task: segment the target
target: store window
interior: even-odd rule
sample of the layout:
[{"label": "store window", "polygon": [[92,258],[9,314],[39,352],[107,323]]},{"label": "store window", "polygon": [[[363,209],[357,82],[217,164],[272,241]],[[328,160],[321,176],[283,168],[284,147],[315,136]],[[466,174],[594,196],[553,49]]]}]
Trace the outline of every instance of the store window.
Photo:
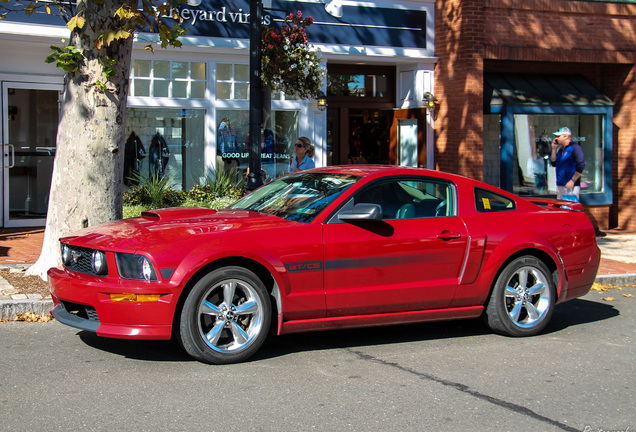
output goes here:
[{"label": "store window", "polygon": [[[273,111],[271,118],[271,128],[266,128],[261,135],[260,139],[261,147],[261,166],[265,175],[262,181],[266,182],[289,172],[290,160],[294,153],[293,146],[298,136],[299,124],[299,111]],[[216,113],[217,121],[217,152],[216,163],[218,168],[237,172],[243,176],[249,165],[249,110],[218,109]]]},{"label": "store window", "polygon": [[385,97],[388,92],[388,79],[387,75],[380,75],[358,74],[354,75],[342,74],[329,74],[328,85],[329,95],[334,96],[374,97]]},{"label": "store window", "polygon": [[329,65],[327,77],[327,96],[338,98],[340,97],[373,99],[377,101],[385,100],[392,101],[395,96],[395,68],[376,66],[372,68],[349,65]]},{"label": "store window", "polygon": [[133,62],[131,96],[148,97],[197,98],[205,98],[206,82],[206,63],[200,62],[157,60],[148,60],[138,59]]},{"label": "store window", "polygon": [[167,177],[175,189],[190,190],[194,184],[204,184],[206,173],[204,150],[205,110],[197,109],[133,108],[128,108],[126,125],[127,139],[125,153],[124,184],[130,187],[137,185],[139,177],[148,178],[152,176]]},{"label": "store window", "polygon": [[556,179],[555,168],[550,164],[551,144],[554,138],[553,132],[564,126],[569,127],[573,133],[573,142],[577,143],[582,147],[585,157],[585,168],[582,174],[581,187],[581,194],[602,192],[604,185],[604,158],[603,154],[604,116],[600,115],[537,114],[514,114],[514,158],[516,162],[513,166],[513,191],[520,195],[556,195]]},{"label": "store window", "polygon": [[217,99],[226,100],[247,100],[249,97],[249,65],[245,64],[225,64],[217,63],[216,84],[216,95]]}]

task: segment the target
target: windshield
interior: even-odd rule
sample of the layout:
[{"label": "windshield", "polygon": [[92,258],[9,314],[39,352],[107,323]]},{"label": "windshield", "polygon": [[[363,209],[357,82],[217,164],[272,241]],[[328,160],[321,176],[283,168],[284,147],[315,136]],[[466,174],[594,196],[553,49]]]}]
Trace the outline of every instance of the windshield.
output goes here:
[{"label": "windshield", "polygon": [[281,217],[291,221],[309,223],[324,209],[349,187],[361,177],[345,174],[321,173],[311,172],[294,174],[282,177],[267,184],[241,199],[228,208],[235,209],[243,209],[266,213]]}]

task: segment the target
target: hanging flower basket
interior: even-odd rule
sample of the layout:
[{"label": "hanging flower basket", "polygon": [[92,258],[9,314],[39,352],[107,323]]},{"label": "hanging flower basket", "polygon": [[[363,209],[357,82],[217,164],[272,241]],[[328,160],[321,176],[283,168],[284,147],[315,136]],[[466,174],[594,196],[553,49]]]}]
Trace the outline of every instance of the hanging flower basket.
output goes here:
[{"label": "hanging flower basket", "polygon": [[320,66],[321,55],[309,44],[305,28],[310,26],[314,21],[312,17],[303,18],[302,11],[288,15],[279,29],[264,27],[262,35],[262,54],[261,77],[264,84],[268,86],[275,92],[281,91],[288,95],[292,95],[301,98],[316,98],[321,90],[325,74],[324,68]]}]

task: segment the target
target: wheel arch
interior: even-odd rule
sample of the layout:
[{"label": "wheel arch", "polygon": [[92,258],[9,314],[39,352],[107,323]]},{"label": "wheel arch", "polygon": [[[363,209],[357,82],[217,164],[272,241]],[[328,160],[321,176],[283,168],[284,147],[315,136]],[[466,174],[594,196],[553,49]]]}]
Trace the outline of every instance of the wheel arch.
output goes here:
[{"label": "wheel arch", "polygon": [[192,275],[185,285],[181,292],[177,303],[175,309],[172,322],[172,329],[173,335],[178,329],[177,323],[179,322],[185,301],[191,291],[198,281],[211,272],[224,267],[242,267],[252,272],[262,281],[270,295],[270,299],[272,307],[272,326],[278,325],[281,307],[280,300],[281,299],[279,285],[270,271],[262,264],[255,260],[241,256],[227,256],[210,262],[203,266]]},{"label": "wheel arch", "polygon": [[560,292],[559,290],[558,265],[550,254],[538,248],[524,248],[526,249],[521,249],[513,253],[504,260],[499,266],[490,281],[489,291],[484,303],[485,305],[489,303],[496,283],[504,269],[513,261],[522,256],[531,256],[536,258],[543,262],[548,268],[552,277],[554,284],[556,299],[558,300]]}]

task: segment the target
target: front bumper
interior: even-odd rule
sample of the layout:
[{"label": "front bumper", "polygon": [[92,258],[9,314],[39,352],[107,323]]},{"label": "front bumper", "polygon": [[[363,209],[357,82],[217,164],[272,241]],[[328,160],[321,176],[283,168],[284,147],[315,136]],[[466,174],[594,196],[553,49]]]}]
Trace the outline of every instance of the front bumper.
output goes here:
[{"label": "front bumper", "polygon": [[[180,293],[179,289],[166,282],[129,281],[117,278],[90,276],[53,268],[48,271],[49,288],[55,305],[51,312],[60,323],[84,330],[94,332],[99,336],[115,338],[132,339],[170,339],[177,301]],[[110,293],[161,294],[160,300],[152,302],[119,302],[111,300]]]}]

